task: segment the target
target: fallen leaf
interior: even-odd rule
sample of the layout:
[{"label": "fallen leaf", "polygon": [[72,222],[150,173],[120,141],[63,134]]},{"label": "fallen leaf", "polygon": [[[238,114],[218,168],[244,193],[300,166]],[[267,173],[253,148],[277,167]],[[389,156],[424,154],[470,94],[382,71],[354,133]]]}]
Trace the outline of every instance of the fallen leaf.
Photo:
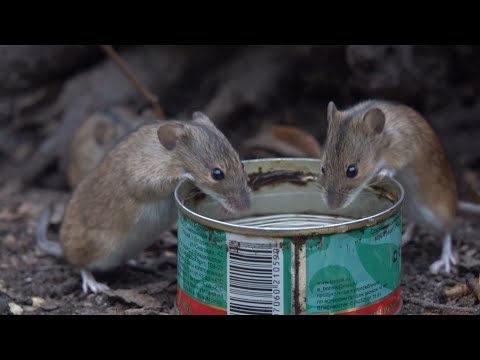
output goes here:
[{"label": "fallen leaf", "polygon": [[467,285],[465,284],[458,284],[452,287],[446,288],[443,291],[444,296],[448,299],[459,298],[467,295],[471,292]]},{"label": "fallen leaf", "polygon": [[303,130],[297,127],[282,125],[272,125],[259,132],[256,136],[246,140],[242,145],[242,152],[246,157],[251,158],[278,156],[287,157],[299,157],[320,158],[322,153],[321,147],[319,143],[314,137]]},{"label": "fallen leaf", "polygon": [[8,303],[8,304],[10,311],[13,315],[19,315],[23,314],[24,311],[22,307],[15,303],[11,302]]},{"label": "fallen leaf", "polygon": [[146,309],[153,309],[160,308],[161,305],[160,302],[150,295],[138,293],[137,291],[129,289],[119,289],[115,290],[109,290],[104,293],[111,297],[118,297],[128,303],[132,303]]},{"label": "fallen leaf", "polygon": [[273,125],[271,131],[274,137],[301,150],[305,156],[309,157],[318,158],[322,157],[322,152],[321,147],[317,140],[311,135],[305,131],[299,128],[291,126]]}]

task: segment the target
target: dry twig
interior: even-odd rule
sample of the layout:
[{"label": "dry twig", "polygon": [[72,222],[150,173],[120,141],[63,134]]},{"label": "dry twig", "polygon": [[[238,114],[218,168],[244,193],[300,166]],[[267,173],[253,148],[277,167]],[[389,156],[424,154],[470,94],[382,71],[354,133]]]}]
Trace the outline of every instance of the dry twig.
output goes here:
[{"label": "dry twig", "polygon": [[448,305],[434,303],[414,297],[405,297],[404,300],[415,305],[421,306],[427,308],[438,310],[444,313],[446,312],[451,313],[475,314],[478,312],[474,309],[465,307],[461,307]]},{"label": "dry twig", "polygon": [[147,89],[136,77],[123,60],[114,49],[111,45],[100,45],[100,46],[110,58],[114,61],[124,74],[132,83],[137,89],[146,99],[149,103],[150,102],[159,120],[165,120],[165,114],[162,108],[159,103],[158,98]]}]

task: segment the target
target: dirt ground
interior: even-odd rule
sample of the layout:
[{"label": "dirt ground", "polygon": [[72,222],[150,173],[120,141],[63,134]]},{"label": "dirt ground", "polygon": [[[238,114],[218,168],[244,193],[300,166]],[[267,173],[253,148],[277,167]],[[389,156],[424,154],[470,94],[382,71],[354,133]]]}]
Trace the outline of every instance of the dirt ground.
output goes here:
[{"label": "dirt ground", "polygon": [[[45,121],[40,125],[32,120],[18,136],[19,141],[14,150],[5,145],[10,133],[0,138],[0,151],[0,248],[0,314],[129,314],[174,314],[174,301],[176,293],[176,231],[160,234],[155,244],[144,252],[133,265],[127,265],[108,274],[96,276],[97,280],[107,283],[113,290],[107,294],[83,294],[80,273],[61,259],[52,258],[36,248],[34,240],[38,216],[44,207],[51,203],[58,205],[49,230],[49,238],[57,240],[63,205],[70,195],[64,176],[56,164],[44,171],[22,191],[16,192],[3,185],[15,176],[14,166],[26,159],[55,126]],[[411,81],[399,71],[398,82],[390,94],[378,84],[384,81],[389,84],[394,76],[389,72],[400,68],[389,64],[397,58],[387,53],[381,57],[383,62],[374,66],[380,74],[365,70],[372,85],[369,89],[361,71],[366,56],[364,48],[351,48],[347,54],[348,64],[340,66],[335,56],[344,57],[343,50],[335,47],[331,50],[333,60],[326,58],[325,63],[345,70],[320,72],[307,83],[324,85],[307,87],[303,81],[295,86],[282,86],[288,92],[269,102],[269,107],[254,110],[244,109],[244,103],[219,126],[237,149],[242,141],[251,136],[262,122],[281,123],[300,127],[321,140],[325,134],[326,100],[334,98],[342,99],[344,104],[352,103],[353,99],[364,98],[380,94],[404,101],[414,106],[418,102],[439,135],[455,168],[460,196],[463,200],[473,200],[465,182],[465,160],[480,159],[480,130],[477,117],[480,112],[476,94],[480,92],[480,77],[477,73],[478,66],[457,66],[465,71],[463,76],[431,78],[435,72],[424,72],[426,83],[412,91]],[[401,284],[403,303],[400,314],[438,314],[461,315],[480,314],[480,301],[468,290],[456,297],[445,297],[443,290],[463,285],[473,276],[478,283],[480,271],[480,216],[458,214],[452,243],[460,261],[452,274],[432,275],[428,268],[441,254],[442,241],[440,237],[422,230],[417,231],[412,241],[402,249],[402,277]],[[167,114],[175,114],[186,106],[181,100],[186,96],[181,83],[176,91],[170,91],[173,101],[167,101]],[[466,56],[465,64],[478,64],[480,49]],[[362,92],[358,92],[358,84],[353,82],[344,85],[343,79],[356,78],[351,75],[359,76]],[[311,67],[317,68],[324,57],[322,52],[318,58],[312,56]],[[443,49],[428,48],[436,62],[444,59],[436,54]],[[196,109],[207,102],[199,99],[190,106]],[[328,80],[331,73],[336,75],[338,84]],[[7,128],[8,121],[0,118],[0,124]],[[210,94],[200,88],[190,92]],[[450,98],[455,106],[446,104],[445,98]],[[419,59],[430,59],[420,52]],[[454,101],[456,96],[462,100],[461,105]],[[302,67],[309,70],[309,62]],[[480,173],[479,160],[476,172]]]},{"label": "dirt ground", "polygon": [[[36,189],[32,189],[4,200],[0,217],[0,235],[1,239],[0,252],[0,314],[11,314],[9,303],[14,303],[23,308],[25,314],[143,314],[150,313],[159,314],[168,313],[172,310],[176,289],[176,259],[175,238],[171,236],[165,240],[161,239],[138,258],[134,267],[126,266],[113,273],[98,276],[97,280],[107,282],[113,290],[128,289],[125,295],[119,290],[120,297],[113,293],[110,297],[105,295],[86,295],[82,292],[80,274],[63,261],[44,254],[34,246],[34,236],[39,212],[49,202],[69,198],[67,193]],[[57,228],[50,232],[50,238],[55,239]]]}]

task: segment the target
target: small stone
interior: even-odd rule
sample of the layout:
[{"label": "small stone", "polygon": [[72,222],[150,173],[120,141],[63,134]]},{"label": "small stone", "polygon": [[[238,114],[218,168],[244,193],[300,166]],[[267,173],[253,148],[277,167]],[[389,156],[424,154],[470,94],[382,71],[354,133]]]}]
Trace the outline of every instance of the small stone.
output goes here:
[{"label": "small stone", "polygon": [[8,303],[8,304],[10,311],[13,315],[22,315],[24,311],[22,307],[15,303],[11,302]]},{"label": "small stone", "polygon": [[39,297],[32,297],[32,306],[35,308],[43,307],[42,306],[45,302],[45,300],[43,298]]}]

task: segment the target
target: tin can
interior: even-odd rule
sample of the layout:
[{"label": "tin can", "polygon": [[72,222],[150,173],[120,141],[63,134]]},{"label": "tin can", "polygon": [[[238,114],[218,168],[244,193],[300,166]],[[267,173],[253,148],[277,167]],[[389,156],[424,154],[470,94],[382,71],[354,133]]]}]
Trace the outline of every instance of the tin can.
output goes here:
[{"label": "tin can", "polygon": [[247,213],[226,215],[215,200],[203,194],[189,181],[179,184],[174,194],[179,212],[178,221],[178,250],[177,273],[178,277],[177,310],[182,314],[200,315],[253,314],[397,314],[401,307],[400,279],[403,188],[397,181],[387,178],[364,189],[352,204],[346,208],[335,212],[328,210],[315,182],[320,166],[318,159],[267,159],[243,161],[252,191],[252,207]]}]

